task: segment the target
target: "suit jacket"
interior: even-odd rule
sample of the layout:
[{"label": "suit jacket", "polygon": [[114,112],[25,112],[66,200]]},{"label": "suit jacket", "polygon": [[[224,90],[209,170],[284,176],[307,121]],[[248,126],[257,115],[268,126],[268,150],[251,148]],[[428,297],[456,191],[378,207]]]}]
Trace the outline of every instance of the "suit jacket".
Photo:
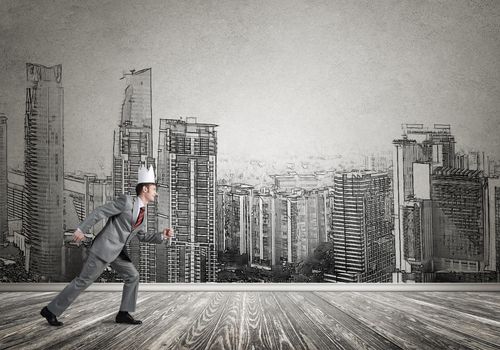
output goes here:
[{"label": "suit jacket", "polygon": [[89,229],[99,221],[107,218],[107,222],[101,231],[97,234],[91,247],[90,251],[103,260],[107,262],[111,262],[115,260],[128,242],[136,235],[140,241],[154,243],[163,243],[163,236],[162,232],[152,233],[148,233],[143,230],[145,225],[146,217],[144,217],[143,221],[137,228],[132,229],[134,223],[133,212],[134,204],[137,198],[129,195],[119,195],[116,199],[97,208],[91,213],[86,218],[78,227],[84,233],[88,233]]}]

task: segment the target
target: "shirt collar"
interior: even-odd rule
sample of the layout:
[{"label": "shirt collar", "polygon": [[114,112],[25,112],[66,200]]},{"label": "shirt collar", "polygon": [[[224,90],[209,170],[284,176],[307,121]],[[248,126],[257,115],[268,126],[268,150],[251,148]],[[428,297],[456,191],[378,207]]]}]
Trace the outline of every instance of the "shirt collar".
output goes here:
[{"label": "shirt collar", "polygon": [[144,207],[144,205],[142,201],[139,196],[137,196],[134,204],[133,213],[133,221],[135,222],[137,219],[139,214],[140,208]]},{"label": "shirt collar", "polygon": [[139,209],[145,206],[142,201],[140,197],[137,197],[136,205],[138,209]]}]

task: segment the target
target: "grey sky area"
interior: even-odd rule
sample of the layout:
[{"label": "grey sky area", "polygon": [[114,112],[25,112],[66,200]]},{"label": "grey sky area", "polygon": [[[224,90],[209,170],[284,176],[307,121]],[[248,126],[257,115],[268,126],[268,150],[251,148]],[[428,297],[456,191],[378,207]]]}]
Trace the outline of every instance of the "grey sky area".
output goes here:
[{"label": "grey sky area", "polygon": [[123,94],[122,71],[152,67],[154,136],[156,145],[159,118],[197,117],[200,122],[219,124],[219,154],[226,157],[266,159],[281,157],[391,150],[391,142],[401,134],[400,123],[450,123],[460,147],[486,151],[498,159],[500,155],[500,1],[216,1],[117,1],[49,1],[1,0],[0,25],[0,97],[5,104],[9,130],[8,150],[10,166],[22,165],[25,91],[25,62],[48,65],[62,64],[65,99],[65,170],[111,171],[113,131],[118,125]]}]

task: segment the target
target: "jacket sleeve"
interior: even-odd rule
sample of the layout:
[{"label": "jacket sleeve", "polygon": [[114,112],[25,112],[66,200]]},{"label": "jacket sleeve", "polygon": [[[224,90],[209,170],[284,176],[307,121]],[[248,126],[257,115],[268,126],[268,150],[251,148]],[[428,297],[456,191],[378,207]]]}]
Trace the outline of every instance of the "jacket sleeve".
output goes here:
[{"label": "jacket sleeve", "polygon": [[126,195],[120,195],[116,199],[101,206],[97,208],[86,217],[85,220],[77,227],[84,233],[88,233],[89,229],[102,219],[111,217],[120,214],[124,210],[126,203]]},{"label": "jacket sleeve", "polygon": [[138,236],[139,241],[144,242],[160,244],[164,242],[164,238],[163,232],[150,232],[150,233],[143,231],[145,230],[140,229],[137,233],[137,238]]}]

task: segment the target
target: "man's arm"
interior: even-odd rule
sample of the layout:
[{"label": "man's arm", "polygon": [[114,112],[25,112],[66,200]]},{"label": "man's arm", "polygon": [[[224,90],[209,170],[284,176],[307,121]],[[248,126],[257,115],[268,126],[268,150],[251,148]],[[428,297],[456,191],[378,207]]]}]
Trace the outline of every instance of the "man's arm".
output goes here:
[{"label": "man's arm", "polygon": [[139,241],[159,244],[164,242],[164,240],[173,236],[173,230],[169,228],[167,228],[160,232],[153,232],[149,233],[142,230],[137,231],[137,236],[139,240]]},{"label": "man's arm", "polygon": [[124,210],[126,202],[126,195],[120,195],[116,199],[101,206],[97,208],[91,213],[87,216],[85,220],[81,223],[75,231],[74,236],[74,241],[79,241],[83,239],[85,233],[88,233],[89,229],[102,219],[109,217],[120,214]]}]

